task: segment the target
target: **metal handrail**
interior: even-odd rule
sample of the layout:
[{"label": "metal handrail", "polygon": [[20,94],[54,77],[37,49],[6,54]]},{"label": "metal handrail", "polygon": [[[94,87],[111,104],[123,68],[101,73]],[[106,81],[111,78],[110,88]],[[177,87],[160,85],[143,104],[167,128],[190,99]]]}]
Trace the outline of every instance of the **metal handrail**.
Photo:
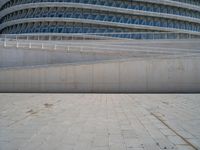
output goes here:
[{"label": "metal handrail", "polygon": [[[149,47],[148,45],[148,49],[144,46],[140,46],[126,45],[106,45],[102,43],[90,43],[86,45],[79,43],[74,43],[77,45],[69,44],[62,44],[47,42],[43,43],[43,42],[38,43],[37,41],[23,40],[7,40],[5,39],[0,42],[4,47],[28,48],[31,49],[56,50],[64,50],[67,52],[75,52],[88,53],[86,52],[93,53],[101,53],[110,54],[108,53],[120,54],[121,56],[122,52],[124,54],[137,52],[146,53],[168,54],[178,54],[188,52],[188,50],[187,49],[183,49],[171,48],[170,51],[166,48],[156,47]],[[199,53],[200,51],[200,50],[192,50],[193,53]]]},{"label": "metal handrail", "polygon": [[[49,37],[48,41],[55,37],[60,40],[63,40],[63,38],[71,38],[73,41],[73,38],[79,38],[77,37],[84,39],[88,38],[95,39],[135,39],[139,40],[139,39],[143,40],[154,39],[158,40],[159,39],[189,39],[196,38],[200,39],[200,35],[195,35],[188,33],[170,32],[114,32],[110,33],[42,33],[24,34],[1,34],[0,37],[3,38],[8,38],[12,39],[25,38],[28,40],[34,37],[36,41],[43,37]],[[130,37],[126,37],[127,36],[132,36]],[[122,37],[123,35],[124,37]]]}]

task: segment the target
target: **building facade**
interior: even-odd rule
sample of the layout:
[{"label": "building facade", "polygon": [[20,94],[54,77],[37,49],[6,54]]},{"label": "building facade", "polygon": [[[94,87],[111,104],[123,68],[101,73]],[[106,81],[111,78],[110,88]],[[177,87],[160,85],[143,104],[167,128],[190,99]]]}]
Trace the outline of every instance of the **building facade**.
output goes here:
[{"label": "building facade", "polygon": [[200,34],[200,0],[0,0],[0,34],[12,34],[45,33],[95,33],[142,32],[172,32],[187,33],[196,35]]}]

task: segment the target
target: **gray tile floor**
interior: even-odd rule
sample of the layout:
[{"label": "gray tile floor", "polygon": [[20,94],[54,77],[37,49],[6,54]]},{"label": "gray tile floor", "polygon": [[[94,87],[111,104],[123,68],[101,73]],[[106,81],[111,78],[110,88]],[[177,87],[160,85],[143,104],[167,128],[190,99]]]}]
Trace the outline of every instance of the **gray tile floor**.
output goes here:
[{"label": "gray tile floor", "polygon": [[177,150],[191,150],[200,149],[200,95],[196,94],[188,95],[154,95],[138,94],[134,95],[130,94],[46,94],[0,94],[0,150],[88,150],[158,150],[162,149]]}]

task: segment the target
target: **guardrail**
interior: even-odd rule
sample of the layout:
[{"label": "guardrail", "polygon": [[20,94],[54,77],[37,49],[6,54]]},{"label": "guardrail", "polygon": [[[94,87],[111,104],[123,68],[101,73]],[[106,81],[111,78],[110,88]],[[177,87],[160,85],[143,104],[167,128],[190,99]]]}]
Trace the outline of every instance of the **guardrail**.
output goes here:
[{"label": "guardrail", "polygon": [[95,40],[99,40],[118,39],[123,39],[146,40],[153,40],[172,39],[200,39],[200,35],[196,35],[187,33],[167,32],[122,32],[118,33],[114,32],[116,33],[75,33],[71,34],[65,33],[44,33],[24,34],[4,34],[0,35],[0,38],[5,39],[12,39],[19,40],[17,39],[34,40],[86,40],[90,39]]},{"label": "guardrail", "polygon": [[[159,47],[153,47],[137,45],[128,45],[133,41],[128,40],[124,40],[124,39],[119,42],[123,43],[123,44],[119,44],[118,39],[117,37],[117,40],[113,40],[113,38],[103,38],[99,38],[87,40],[88,39],[88,35],[86,40],[86,38],[84,43],[82,38],[81,41],[80,41],[74,38],[71,42],[72,39],[66,42],[61,41],[63,42],[55,41],[53,42],[49,41],[41,40],[41,36],[44,36],[42,35],[38,35],[37,39],[33,39],[29,37],[34,35],[8,35],[3,38],[0,38],[0,45],[6,48],[6,47],[17,48],[33,49],[48,50],[63,50],[69,53],[73,52],[74,53],[78,52],[79,53],[90,53],[99,54],[110,55],[112,54],[122,56],[134,55],[139,53],[146,56],[150,54],[157,55],[157,54],[168,55],[172,55],[176,56],[182,54],[190,54],[190,50],[186,49],[173,48]],[[192,50],[192,55],[196,53],[199,53],[199,50]],[[74,37],[78,37],[80,38],[81,33],[77,36],[77,33],[76,36],[74,34]],[[124,44],[128,41],[129,44]],[[87,36],[85,34],[84,37],[86,37]],[[54,36],[56,35],[52,35],[50,36]],[[103,40],[103,42],[100,41]],[[110,40],[111,42],[108,41]]]}]

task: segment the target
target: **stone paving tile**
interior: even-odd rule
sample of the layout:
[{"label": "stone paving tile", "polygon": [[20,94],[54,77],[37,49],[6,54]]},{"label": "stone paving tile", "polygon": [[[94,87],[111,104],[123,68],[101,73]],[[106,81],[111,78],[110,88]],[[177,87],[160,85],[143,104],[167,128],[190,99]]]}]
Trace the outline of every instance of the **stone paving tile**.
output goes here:
[{"label": "stone paving tile", "polygon": [[146,94],[0,94],[0,150],[76,150],[166,150],[189,150],[200,149],[200,95],[196,94],[187,95],[175,94],[160,94],[162,95]]}]

